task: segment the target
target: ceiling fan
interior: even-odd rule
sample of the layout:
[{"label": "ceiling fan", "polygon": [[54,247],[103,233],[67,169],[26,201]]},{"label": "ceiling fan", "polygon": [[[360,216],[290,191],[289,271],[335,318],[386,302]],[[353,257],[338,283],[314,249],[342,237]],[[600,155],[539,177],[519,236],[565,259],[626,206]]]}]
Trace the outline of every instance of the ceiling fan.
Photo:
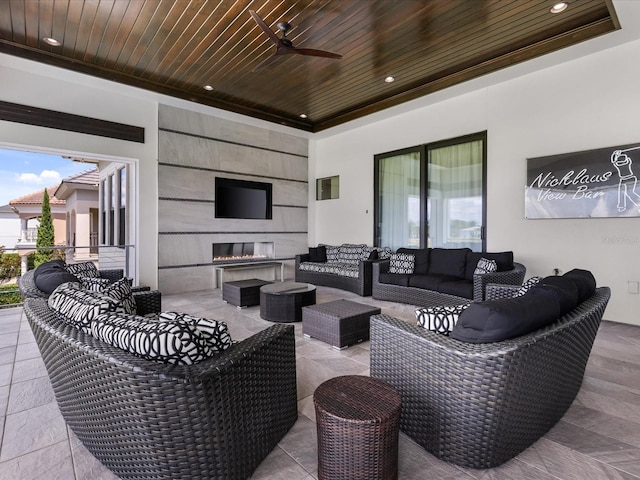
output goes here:
[{"label": "ceiling fan", "polygon": [[280,56],[284,55],[295,54],[328,58],[338,59],[342,58],[342,55],[322,50],[294,47],[291,41],[287,37],[287,32],[291,29],[291,25],[287,22],[279,22],[277,26],[283,36],[279,37],[272,31],[255,11],[249,9],[249,12],[258,25],[275,45],[276,49],[275,53],[255,67],[253,71],[259,70],[271,63]]}]

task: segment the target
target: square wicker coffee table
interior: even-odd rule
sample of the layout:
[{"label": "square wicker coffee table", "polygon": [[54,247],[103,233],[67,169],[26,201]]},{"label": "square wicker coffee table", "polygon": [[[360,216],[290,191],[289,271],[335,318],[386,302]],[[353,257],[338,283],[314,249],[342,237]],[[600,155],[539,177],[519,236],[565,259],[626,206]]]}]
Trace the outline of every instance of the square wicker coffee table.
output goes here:
[{"label": "square wicker coffee table", "polygon": [[369,326],[370,316],[382,313],[380,308],[342,299],[335,301],[319,304],[302,308],[303,334],[307,337],[313,337],[330,344],[337,349],[343,349],[349,346],[369,339]]},{"label": "square wicker coffee table", "polygon": [[239,308],[243,308],[260,304],[260,289],[262,286],[271,284],[272,282],[254,278],[252,279],[225,282],[222,286],[222,298],[225,303],[229,303]]}]

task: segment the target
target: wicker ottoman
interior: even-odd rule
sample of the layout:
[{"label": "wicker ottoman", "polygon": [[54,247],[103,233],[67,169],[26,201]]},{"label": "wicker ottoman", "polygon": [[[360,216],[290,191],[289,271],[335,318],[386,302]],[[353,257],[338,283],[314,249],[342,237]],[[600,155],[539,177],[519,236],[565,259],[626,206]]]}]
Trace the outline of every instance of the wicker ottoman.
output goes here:
[{"label": "wicker ottoman", "polygon": [[223,283],[222,288],[222,298],[224,302],[234,305],[241,308],[260,304],[260,287],[273,283],[272,282],[259,279],[248,279],[246,280],[233,281]]},{"label": "wicker ottoman", "polygon": [[302,307],[315,304],[316,298],[316,287],[310,284],[291,282],[282,282],[264,286],[260,288],[260,315],[263,319],[274,322],[300,322],[302,319]]},{"label": "wicker ottoman", "polygon": [[369,339],[369,320],[371,315],[381,314],[381,309],[376,307],[347,300],[338,300],[330,302],[304,307],[302,309],[303,334],[308,337],[316,338],[331,345],[335,348],[342,349],[359,342]]},{"label": "wicker ottoman", "polygon": [[341,376],[326,381],[317,388],[313,397],[316,415],[318,443],[318,480],[396,480],[398,475],[398,442],[401,402],[400,394],[387,383],[381,380],[363,376]]}]

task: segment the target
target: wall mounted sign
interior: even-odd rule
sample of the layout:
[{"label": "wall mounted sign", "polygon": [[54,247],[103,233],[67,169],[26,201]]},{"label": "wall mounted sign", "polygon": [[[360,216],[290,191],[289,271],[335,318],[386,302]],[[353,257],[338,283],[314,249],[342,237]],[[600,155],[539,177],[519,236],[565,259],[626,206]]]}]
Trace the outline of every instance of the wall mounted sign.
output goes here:
[{"label": "wall mounted sign", "polygon": [[640,188],[637,175],[640,175],[640,143],[607,148],[527,159],[527,182],[525,186],[525,216],[529,219],[553,218],[636,217],[640,217]]}]

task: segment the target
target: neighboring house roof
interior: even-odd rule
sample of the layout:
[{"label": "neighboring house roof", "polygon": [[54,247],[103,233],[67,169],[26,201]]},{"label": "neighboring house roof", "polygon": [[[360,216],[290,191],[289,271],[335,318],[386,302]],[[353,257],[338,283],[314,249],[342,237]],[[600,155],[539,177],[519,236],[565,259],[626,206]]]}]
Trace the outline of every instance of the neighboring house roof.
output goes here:
[{"label": "neighboring house roof", "polygon": [[55,192],[55,196],[60,199],[65,200],[70,196],[73,191],[78,190],[98,190],[99,182],[99,172],[97,168],[92,168],[94,169],[84,171],[64,178]]},{"label": "neighboring house roof", "polygon": [[4,205],[0,206],[0,219],[18,219],[18,217],[16,213],[13,208],[9,205],[7,204],[8,205]]},{"label": "neighboring house roof", "polygon": [[[9,206],[26,205],[33,205],[42,204],[44,195],[44,188],[37,191],[9,201]],[[65,200],[60,199],[55,196],[55,193],[59,186],[55,186],[51,187],[47,187],[47,191],[49,195],[49,199],[50,205],[65,205]]]}]

